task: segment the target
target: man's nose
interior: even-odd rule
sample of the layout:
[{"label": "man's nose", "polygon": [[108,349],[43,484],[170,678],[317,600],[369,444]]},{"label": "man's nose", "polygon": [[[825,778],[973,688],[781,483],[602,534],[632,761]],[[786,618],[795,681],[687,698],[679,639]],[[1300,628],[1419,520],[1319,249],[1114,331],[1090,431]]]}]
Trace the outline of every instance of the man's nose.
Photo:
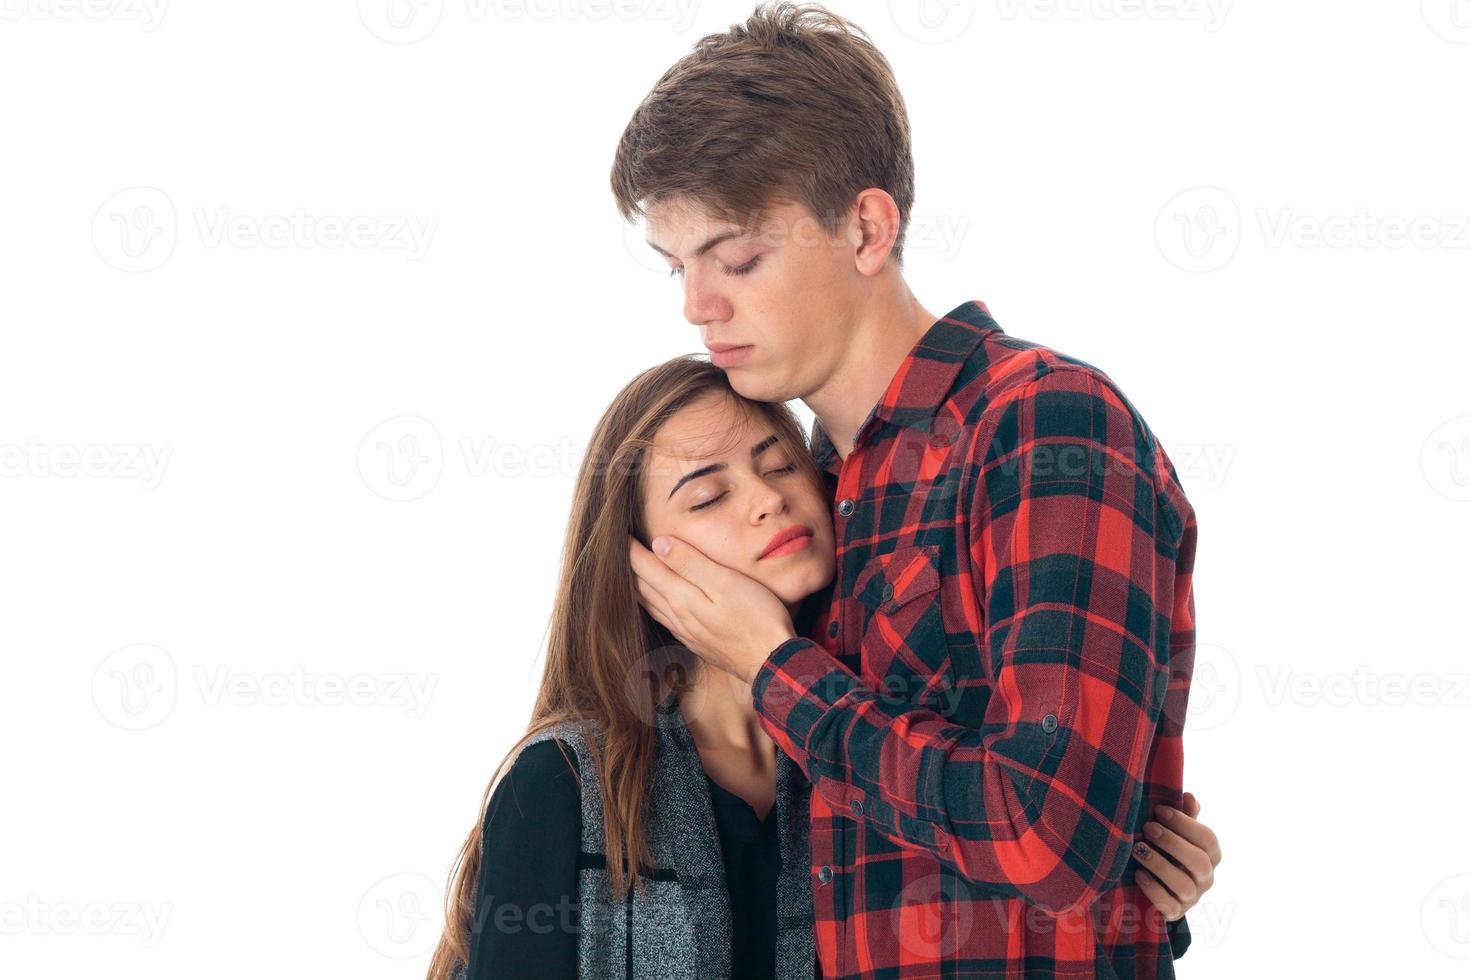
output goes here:
[{"label": "man's nose", "polygon": [[686,268],[684,283],[684,302],[683,313],[687,321],[696,325],[703,325],[710,322],[729,319],[729,303],[721,294],[716,284],[709,281],[708,274],[702,270],[691,271]]}]

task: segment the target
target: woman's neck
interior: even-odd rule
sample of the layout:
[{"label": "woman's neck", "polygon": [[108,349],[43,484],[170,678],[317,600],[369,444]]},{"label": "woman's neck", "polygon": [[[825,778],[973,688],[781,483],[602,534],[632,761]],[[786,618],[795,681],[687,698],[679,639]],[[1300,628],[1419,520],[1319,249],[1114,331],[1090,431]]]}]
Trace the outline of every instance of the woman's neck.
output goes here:
[{"label": "woman's neck", "polygon": [[754,709],[750,686],[734,675],[700,662],[690,685],[679,697],[680,707],[686,724],[697,746],[703,749],[735,750],[764,755],[772,742],[762,727]]},{"label": "woman's neck", "polygon": [[774,742],[762,727],[754,709],[749,685],[725,671],[700,663],[690,686],[680,696],[681,711],[707,776],[723,789],[740,797],[752,808],[758,819],[765,820],[775,803],[777,750]]},{"label": "woman's neck", "polygon": [[[698,660],[691,684],[679,698],[681,711],[697,747],[745,751],[760,759],[773,758],[774,743],[761,725],[754,709],[751,686],[731,673]],[[788,611],[795,622],[801,603],[786,602]]]}]

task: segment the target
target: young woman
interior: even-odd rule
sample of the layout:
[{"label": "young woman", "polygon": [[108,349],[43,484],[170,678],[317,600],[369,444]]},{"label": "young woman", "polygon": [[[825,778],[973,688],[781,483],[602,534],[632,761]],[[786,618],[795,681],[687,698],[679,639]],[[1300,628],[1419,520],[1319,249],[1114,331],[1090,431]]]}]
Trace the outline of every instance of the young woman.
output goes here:
[{"label": "young woman", "polygon": [[750,575],[783,600],[801,633],[828,599],[836,565],[829,499],[797,418],[783,405],[745,400],[730,387],[724,370],[688,355],[643,372],[618,395],[598,424],[576,481],[543,677],[527,732],[496,769],[479,822],[463,844],[447,895],[447,926],[431,963],[429,979],[508,977],[810,977],[816,974],[808,850],[808,783],[765,733],[753,711],[749,688],[731,675],[705,667],[644,611],[639,602],[626,550],[629,534],[647,546],[656,535],[675,534],[718,562]]}]

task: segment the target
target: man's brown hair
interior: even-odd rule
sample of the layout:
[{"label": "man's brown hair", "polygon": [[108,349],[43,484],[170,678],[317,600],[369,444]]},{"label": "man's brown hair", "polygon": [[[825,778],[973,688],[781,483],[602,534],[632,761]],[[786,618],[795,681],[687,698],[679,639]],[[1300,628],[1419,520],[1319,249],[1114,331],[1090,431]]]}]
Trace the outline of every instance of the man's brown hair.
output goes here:
[{"label": "man's brown hair", "polygon": [[619,142],[610,179],[620,213],[628,221],[645,214],[649,206],[685,197],[718,217],[748,228],[777,200],[792,200],[805,205],[829,235],[833,235],[859,192],[873,186],[888,192],[897,204],[900,220],[892,255],[899,264],[915,190],[907,113],[889,64],[860,27],[818,4],[761,3],[745,23],[699,39],[693,50],[665,72],[635,111]]}]

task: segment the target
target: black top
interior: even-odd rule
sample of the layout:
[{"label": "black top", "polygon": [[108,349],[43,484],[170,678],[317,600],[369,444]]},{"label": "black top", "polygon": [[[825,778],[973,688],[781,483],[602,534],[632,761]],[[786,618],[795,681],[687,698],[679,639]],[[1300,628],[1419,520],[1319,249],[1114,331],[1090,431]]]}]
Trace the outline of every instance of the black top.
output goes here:
[{"label": "black top", "polygon": [[[570,747],[549,738],[524,749],[494,791],[487,808],[468,968],[468,980],[516,976],[573,977],[577,976],[578,868],[581,861],[581,803],[575,756]],[[706,777],[725,865],[732,919],[732,978],[774,978],[775,963],[777,884],[780,863],[775,804],[762,821],[745,800]]]},{"label": "black top", "polygon": [[486,811],[482,840],[482,859],[469,945],[468,980],[487,980],[504,977],[577,977],[578,867],[580,852],[580,790],[571,748],[565,748],[574,763],[570,769],[552,739],[525,747],[494,791]]},{"label": "black top", "polygon": [[780,867],[779,840],[777,833],[777,806],[773,804],[762,820],[748,802],[706,776],[721,846],[732,917],[731,949],[732,953],[731,978],[774,978],[777,923],[777,884]]}]

